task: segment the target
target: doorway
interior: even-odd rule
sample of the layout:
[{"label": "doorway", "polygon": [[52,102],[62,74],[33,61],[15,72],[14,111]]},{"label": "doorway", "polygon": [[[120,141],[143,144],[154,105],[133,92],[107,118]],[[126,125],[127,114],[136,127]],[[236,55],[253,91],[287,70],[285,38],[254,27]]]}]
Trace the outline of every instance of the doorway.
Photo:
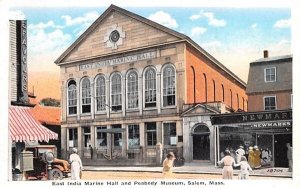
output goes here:
[{"label": "doorway", "polygon": [[210,145],[209,134],[198,135],[196,134],[194,135],[193,136],[193,160],[209,160],[210,158]]},{"label": "doorway", "polygon": [[274,153],[275,167],[288,167],[287,152],[287,150],[286,143],[290,143],[292,146],[292,134],[276,134],[278,135],[274,135]]},{"label": "doorway", "polygon": [[197,124],[196,126],[195,124],[193,131],[192,129],[193,143],[193,160],[210,160],[210,131],[208,127],[206,125],[202,124]]}]

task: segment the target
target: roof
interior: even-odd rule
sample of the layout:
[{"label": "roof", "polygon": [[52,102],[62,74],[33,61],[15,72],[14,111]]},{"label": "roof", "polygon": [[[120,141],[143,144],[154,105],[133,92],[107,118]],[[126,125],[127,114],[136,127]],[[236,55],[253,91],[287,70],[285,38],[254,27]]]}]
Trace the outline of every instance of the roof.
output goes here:
[{"label": "roof", "polygon": [[285,56],[280,56],[265,58],[261,58],[251,63],[252,64],[267,62],[269,63],[270,62],[279,62],[286,61],[290,60],[291,61],[293,56],[291,55],[283,55]]},{"label": "roof", "polygon": [[185,41],[200,52],[214,64],[228,74],[234,79],[238,81],[242,86],[246,87],[246,83],[228,69],[211,55],[207,52],[195,42],[187,36],[183,34],[168,28],[155,22],[138,15],[133,13],[114,5],[111,5],[90,27],[68,48],[61,54],[55,62],[57,65],[61,64],[65,57],[93,31],[96,26],[104,20],[108,14],[114,11],[127,15],[127,16],[137,20],[153,27],[160,30],[168,33],[181,39],[181,41]]},{"label": "roof", "polygon": [[48,142],[51,139],[58,140],[58,134],[48,129],[39,123],[39,121],[37,120],[31,115],[29,107],[17,106],[10,106],[9,109],[9,133],[12,141],[20,142],[29,141],[44,141]]},{"label": "roof", "polygon": [[35,119],[37,119],[41,124],[45,125],[54,125],[59,126],[61,125],[60,118],[61,114],[60,107],[44,106],[40,106],[42,105],[37,104],[34,108],[30,109],[30,112]]}]

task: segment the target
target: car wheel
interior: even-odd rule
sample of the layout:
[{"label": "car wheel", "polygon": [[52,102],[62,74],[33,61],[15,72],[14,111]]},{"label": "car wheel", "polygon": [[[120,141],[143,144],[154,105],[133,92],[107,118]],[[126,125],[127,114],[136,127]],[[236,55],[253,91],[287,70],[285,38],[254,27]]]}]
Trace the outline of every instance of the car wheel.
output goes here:
[{"label": "car wheel", "polygon": [[58,169],[52,169],[51,171],[50,169],[49,175],[49,179],[52,180],[62,180],[63,178],[63,173]]}]

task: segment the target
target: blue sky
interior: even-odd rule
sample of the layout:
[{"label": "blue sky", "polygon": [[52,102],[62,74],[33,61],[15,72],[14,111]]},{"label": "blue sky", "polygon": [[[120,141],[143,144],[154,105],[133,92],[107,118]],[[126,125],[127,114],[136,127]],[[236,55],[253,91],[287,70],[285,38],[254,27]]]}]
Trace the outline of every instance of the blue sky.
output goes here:
[{"label": "blue sky", "polygon": [[[243,80],[247,81],[248,70],[250,62],[262,57],[263,50],[269,50],[270,56],[277,56],[291,54],[291,12],[289,8],[230,8],[198,7],[191,8],[169,7],[122,7],[132,12],[159,23],[184,34],[191,38],[233,72]],[[101,7],[47,7],[43,8],[39,7],[14,7],[10,9],[10,18],[25,18],[28,22],[28,55],[29,69],[32,71],[50,71],[59,72],[59,68],[53,63],[65,49],[71,45],[109,6]]]}]

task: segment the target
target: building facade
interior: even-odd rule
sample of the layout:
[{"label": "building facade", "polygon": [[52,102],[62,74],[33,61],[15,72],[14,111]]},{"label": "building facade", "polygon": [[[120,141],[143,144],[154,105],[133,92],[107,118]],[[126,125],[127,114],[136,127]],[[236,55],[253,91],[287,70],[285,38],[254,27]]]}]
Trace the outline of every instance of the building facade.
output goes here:
[{"label": "building facade", "polygon": [[248,106],[248,112],[244,113],[240,113],[217,115],[212,115],[212,124],[216,126],[218,131],[218,155],[227,148],[237,149],[241,144],[247,149],[251,146],[258,146],[262,153],[267,152],[268,156],[262,156],[261,159],[262,166],[288,167],[287,152],[286,144],[288,143],[292,144],[292,129],[293,125],[292,116],[292,56],[290,55],[275,57],[268,57],[268,52],[264,51],[264,58],[255,61],[250,64],[249,74],[247,86],[247,91],[249,103]]},{"label": "building facade", "polygon": [[[157,150],[156,145],[161,142],[164,154],[172,151],[182,158],[184,151],[184,131],[191,131],[184,129],[183,120],[181,114],[196,104],[200,103],[216,105],[221,104],[229,110],[247,109],[247,97],[245,93],[245,83],[236,76],[198,45],[186,36],[121,8],[112,5],[54,62],[61,68],[62,115],[61,136],[62,153],[67,156],[71,147],[77,147],[80,154],[85,164],[114,165],[155,164]],[[212,126],[204,123],[206,127]]]}]

